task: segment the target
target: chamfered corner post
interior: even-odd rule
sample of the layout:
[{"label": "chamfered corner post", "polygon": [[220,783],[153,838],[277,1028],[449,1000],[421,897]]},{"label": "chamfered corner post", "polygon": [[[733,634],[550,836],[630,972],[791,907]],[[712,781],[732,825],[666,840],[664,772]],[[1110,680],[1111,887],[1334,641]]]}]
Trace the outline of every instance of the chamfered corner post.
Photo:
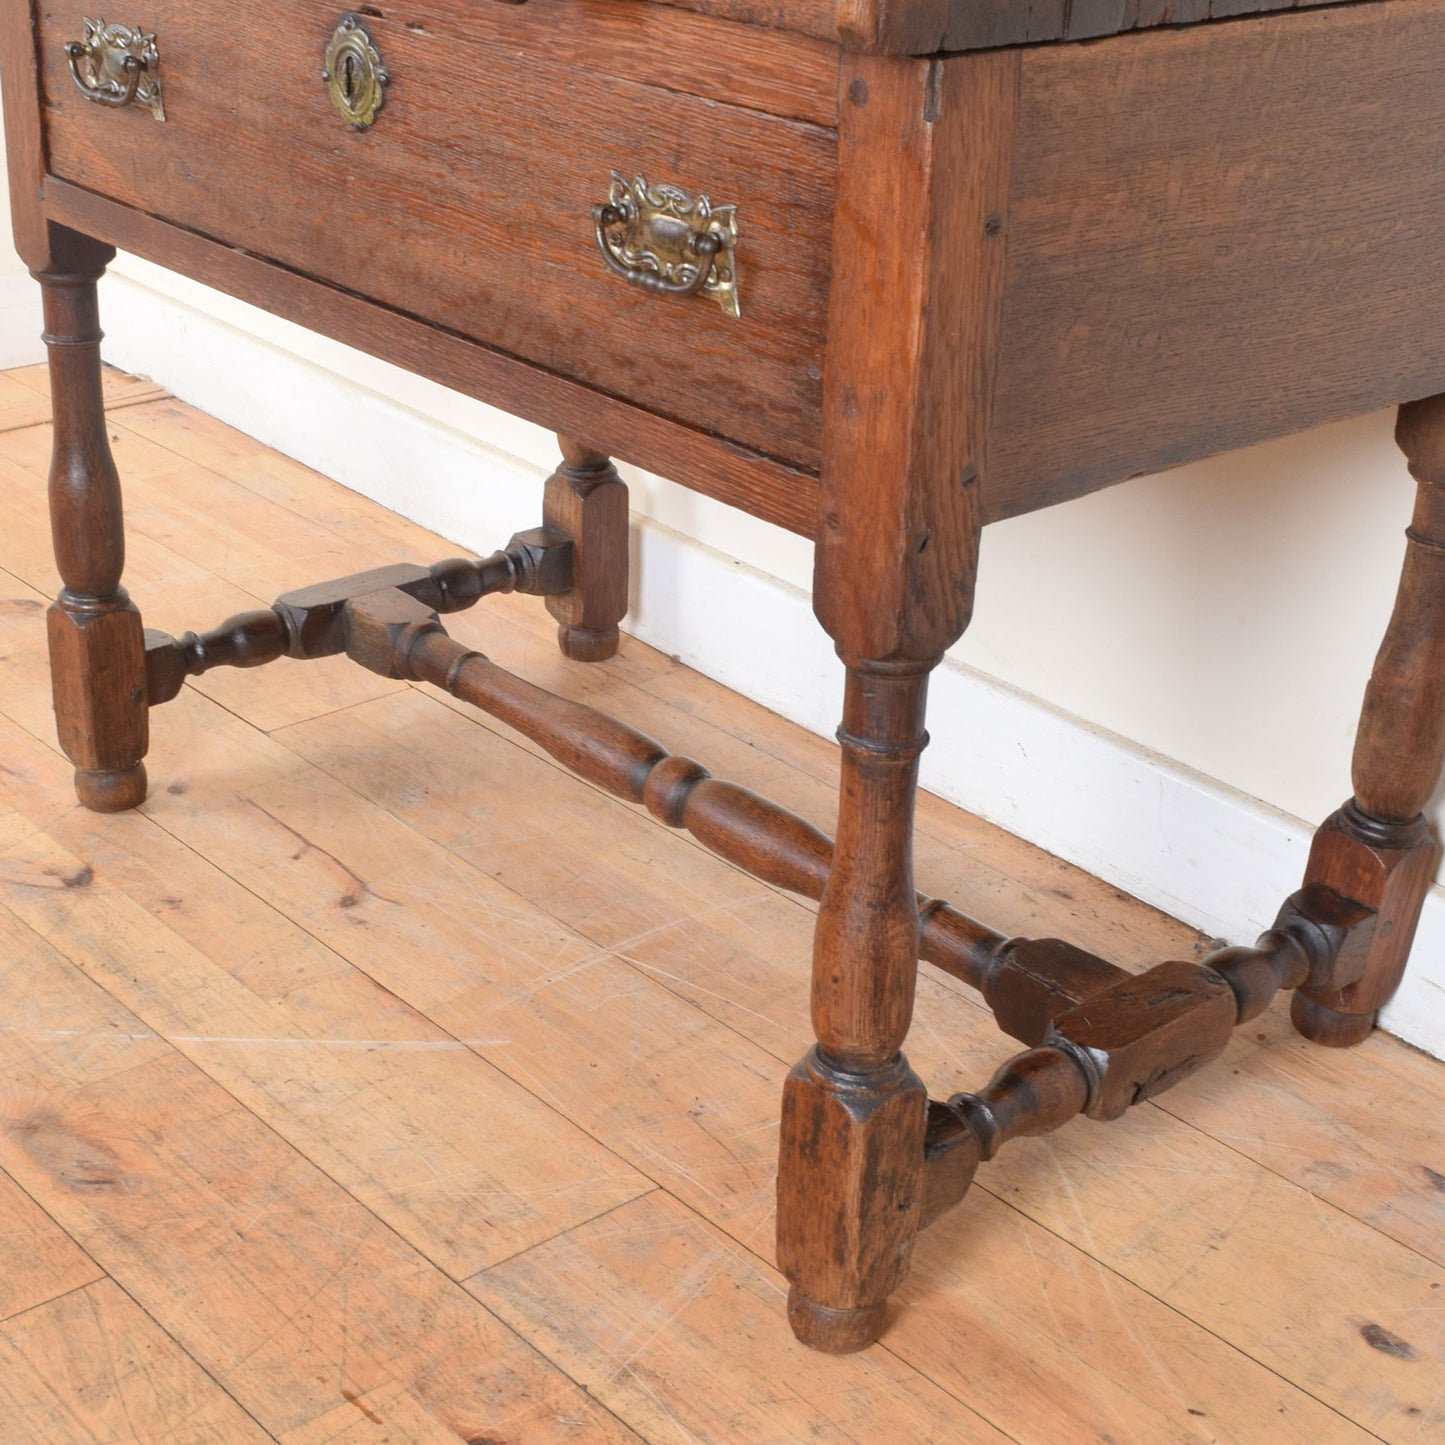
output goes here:
[{"label": "chamfered corner post", "polygon": [[619,624],[628,608],[628,489],[608,456],[569,438],[559,437],[563,458],[544,490],[544,524],[564,533],[573,540],[573,585],[568,592],[547,596],[547,608],[558,623],[558,643],[564,655],[576,661],[599,662],[614,656],[620,643]]},{"label": "chamfered corner post", "polygon": [[42,286],[54,423],[49,498],[53,543],[62,586],[47,618],[54,701],[60,744],[75,766],[75,787],[81,803],[95,811],[110,812],[135,807],[145,798],[148,715],[144,636],[140,614],[121,585],[125,551],[120,483],[108,440],[102,390],[97,284],[113,254],[112,248],[51,226],[46,263],[32,272]]},{"label": "chamfered corner post", "polygon": [[1292,999],[1291,1018],[1301,1034],[1319,1043],[1342,1047],[1358,1043],[1372,1031],[1378,1011],[1398,988],[1409,955],[1420,913],[1440,858],[1440,841],[1423,815],[1445,766],[1445,394],[1401,406],[1395,435],[1419,488],[1395,607],[1366,690],[1352,764],[1353,797],[1317,830],[1307,870],[1307,882],[1325,884],[1373,911],[1373,918],[1347,938],[1331,989],[1301,988]]},{"label": "chamfered corner post", "polygon": [[837,646],[846,668],[837,841],[815,931],[812,994],[815,1045],[790,1074],[784,1092],[778,1191],[778,1260],[790,1283],[789,1322],[802,1342],[833,1354],[865,1348],[884,1328],[888,1296],[904,1277],[923,1214],[927,1095],[902,1050],[911,1018],[919,953],[919,914],[912,874],[913,815],[929,673],[971,616],[980,527],[979,497],[1002,277],[1004,218],[1017,54],[1001,51],[930,62],[865,55],[845,55],[841,74],[839,184],[833,247],[820,518],[815,553],[814,610]]}]

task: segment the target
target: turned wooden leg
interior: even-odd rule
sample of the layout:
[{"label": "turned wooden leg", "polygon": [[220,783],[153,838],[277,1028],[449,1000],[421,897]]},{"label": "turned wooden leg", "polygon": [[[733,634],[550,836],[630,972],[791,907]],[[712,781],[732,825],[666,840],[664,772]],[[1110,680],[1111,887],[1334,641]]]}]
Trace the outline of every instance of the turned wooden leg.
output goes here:
[{"label": "turned wooden leg", "polygon": [[1306,881],[1326,884],[1374,911],[1372,923],[1352,933],[1339,960],[1337,988],[1297,990],[1292,1003],[1292,1019],[1301,1033],[1317,1042],[1341,1047],[1358,1043],[1372,1031],[1378,1009],[1395,993],[1408,958],[1420,912],[1440,858],[1440,845],[1422,814],[1440,778],[1445,755],[1445,395],[1402,406],[1395,434],[1419,487],[1395,609],[1366,691],[1352,766],[1353,799],[1327,821],[1315,836]]},{"label": "turned wooden leg", "polygon": [[[883,1328],[886,1297],[904,1276],[922,1216],[928,1099],[901,1050],[913,1011],[920,925],[912,877],[912,823],[928,674],[971,619],[981,527],[980,497],[999,299],[1002,289],[1009,167],[997,137],[1007,136],[1017,77],[992,52],[954,67],[845,52],[839,80],[839,176],[829,301],[828,341],[813,608],[847,665],[838,838],[817,924],[812,981],[816,1048],[790,1075],[785,1090],[779,1166],[778,1258],[791,1284],[789,1321],[802,1342],[833,1353],[864,1348]],[[884,300],[909,295],[909,308]]]},{"label": "turned wooden leg", "polygon": [[120,584],[125,557],[120,487],[107,436],[102,396],[97,284],[109,252],[97,247],[92,265],[71,270],[45,269],[35,273],[43,288],[54,422],[49,498],[55,556],[63,587],[47,618],[57,728],[62,748],[76,766],[75,789],[84,806],[105,813],[139,805],[147,791],[143,760],[149,739],[143,629],[140,615]]},{"label": "turned wooden leg", "polygon": [[919,921],[912,876],[912,832],[918,758],[927,737],[922,729],[928,665],[861,663],[849,665],[842,730],[842,779],[835,859],[821,905],[815,936],[812,1007],[817,1046],[792,1072],[785,1088],[782,1123],[777,1258],[790,1281],[789,1318],[800,1341],[829,1352],[842,1353],[867,1347],[882,1329],[887,1296],[904,1276],[921,1215],[927,1093],[900,1050],[911,1018],[917,968]]},{"label": "turned wooden leg", "polygon": [[565,656],[578,661],[602,661],[615,655],[619,644],[619,624],[628,607],[628,490],[608,457],[567,438],[558,437],[564,460],[546,484],[544,496],[544,522],[574,539],[574,585],[570,591],[547,597],[547,608],[557,620],[559,645]]}]

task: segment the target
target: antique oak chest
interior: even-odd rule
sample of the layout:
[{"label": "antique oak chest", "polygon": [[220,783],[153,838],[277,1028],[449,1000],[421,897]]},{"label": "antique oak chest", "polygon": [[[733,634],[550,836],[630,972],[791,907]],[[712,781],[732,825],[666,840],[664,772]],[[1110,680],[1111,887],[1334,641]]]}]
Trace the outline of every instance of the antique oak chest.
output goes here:
[{"label": "antique oak chest", "polygon": [[[1206,1064],[1283,989],[1299,1030],[1325,1044],[1358,1043],[1399,981],[1440,848],[1422,815],[1445,756],[1445,175],[1445,0],[1365,0],[1300,10],[1282,1],[1016,0],[386,0],[353,13],[319,0],[145,0],[123,25],[40,0],[0,0],[0,48],[17,246],[44,289],[56,418],[50,506],[63,589],[48,615],[58,728],[87,807],[124,810],[146,796],[147,715],[205,669],[342,653],[385,675],[430,681],[513,725],[581,774],[772,883],[818,899],[811,1048],[788,1079],[783,1098],[777,1243],[798,1338],[832,1352],[871,1344],[918,1235],[1008,1139],[1086,1115],[1109,1120]],[[1391,403],[1419,494],[1399,598],[1365,699],[1350,800],[1319,829],[1303,883],[1258,943],[1132,975],[1063,941],[1010,938],[913,888],[910,834],[929,671],[969,624],[981,527],[1136,475]],[[536,527],[495,554],[313,583],[203,633],[149,633],[124,589],[121,490],[102,423],[97,279],[120,246],[551,428],[564,439]],[[635,462],[815,540],[815,611],[847,664],[835,838],[600,712],[548,694],[452,641],[440,618],[501,589],[543,596],[568,656],[600,663],[614,652],[627,598],[627,492],[609,458]],[[932,1099],[903,1054],[920,958],[974,985],[1023,1050],[980,1089]]]}]

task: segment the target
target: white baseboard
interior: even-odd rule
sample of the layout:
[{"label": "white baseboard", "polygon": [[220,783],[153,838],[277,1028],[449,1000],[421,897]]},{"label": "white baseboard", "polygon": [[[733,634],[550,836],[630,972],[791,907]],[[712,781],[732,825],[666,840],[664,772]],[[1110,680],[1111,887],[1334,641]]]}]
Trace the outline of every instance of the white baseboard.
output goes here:
[{"label": "white baseboard", "polygon": [[44,359],[44,347],[40,337],[43,330],[40,287],[27,273],[0,275],[0,370],[36,364]]},{"label": "white baseboard", "polygon": [[[948,660],[932,684],[924,781],[928,788],[1212,935],[1246,943],[1269,925],[1281,900],[1298,886],[1312,829],[1303,822]],[[325,365],[325,348],[293,345],[286,333],[261,322],[232,325],[120,275],[107,283],[108,357],[118,365],[151,376],[188,401],[465,546],[488,551],[509,531],[535,524],[551,440],[496,417],[505,452],[394,398],[426,396],[379,364],[349,358],[345,376]],[[832,735],[841,693],[841,668],[815,620],[805,592],[648,517],[637,517],[631,634],[820,734]],[[1407,979],[1381,1020],[1391,1033],[1445,1058],[1445,888],[1436,887],[1427,902]],[[469,428],[488,415],[480,407],[463,414]]]}]

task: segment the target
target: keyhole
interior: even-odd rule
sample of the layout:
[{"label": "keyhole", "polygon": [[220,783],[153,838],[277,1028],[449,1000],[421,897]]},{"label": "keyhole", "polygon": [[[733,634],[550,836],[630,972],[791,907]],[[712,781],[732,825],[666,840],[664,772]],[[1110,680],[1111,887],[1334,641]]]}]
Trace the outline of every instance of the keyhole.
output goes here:
[{"label": "keyhole", "polygon": [[357,66],[356,57],[350,53],[343,57],[343,90],[348,103],[354,106],[357,94]]}]

